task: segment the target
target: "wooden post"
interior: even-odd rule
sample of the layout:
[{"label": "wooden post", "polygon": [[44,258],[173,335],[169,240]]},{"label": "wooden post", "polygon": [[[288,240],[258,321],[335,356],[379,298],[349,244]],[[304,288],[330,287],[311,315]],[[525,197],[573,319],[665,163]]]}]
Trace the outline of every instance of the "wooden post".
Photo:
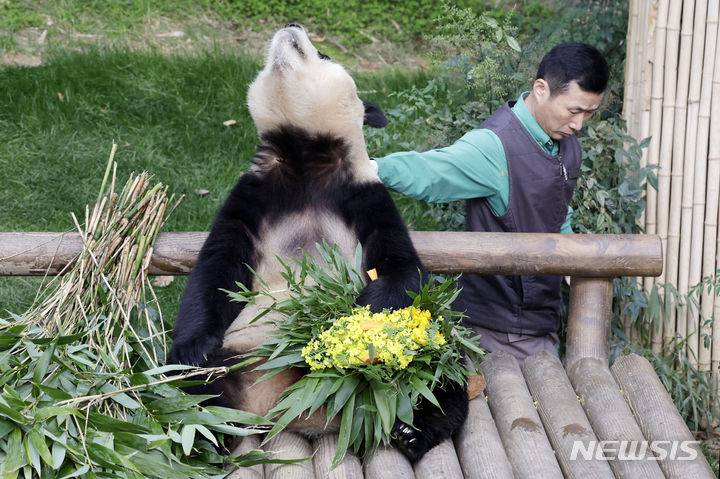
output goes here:
[{"label": "wooden post", "polygon": [[365,479],[384,479],[390,476],[399,479],[414,479],[415,475],[411,464],[404,455],[392,447],[380,447],[369,460],[364,463],[364,475]]},{"label": "wooden post", "polygon": [[536,410],[516,358],[505,351],[496,351],[486,356],[481,366],[487,383],[486,390],[489,406],[512,467],[518,477],[530,477],[538,479],[551,478],[564,478]]},{"label": "wooden post", "polygon": [[362,465],[361,462],[352,452],[348,451],[342,462],[334,469],[330,469],[331,464],[336,452],[338,438],[338,434],[325,434],[317,438],[313,439],[312,444],[315,454],[313,460],[314,469],[316,478],[329,479],[363,479]]},{"label": "wooden post", "polygon": [[[594,431],[600,441],[645,441],[643,435],[611,374],[607,365],[607,361],[589,357],[580,359],[573,364],[567,371],[574,388],[579,397]],[[655,461],[647,460],[621,460],[613,459],[609,463],[616,477],[639,478],[662,478],[663,474]]]},{"label": "wooden post", "polygon": [[[626,399],[647,441],[695,441],[694,437],[678,412],[670,396],[660,381],[653,367],[646,359],[635,354],[631,354],[617,359],[611,368],[616,381],[623,390]],[[697,441],[687,447],[695,450],[696,458],[692,460],[671,460],[669,456],[659,461],[661,468],[668,479],[710,479],[715,477]],[[688,457],[687,452],[679,448],[679,444],[672,448],[677,449],[678,457]],[[665,450],[670,451],[669,447]]]},{"label": "wooden post", "polygon": [[470,401],[468,417],[455,441],[455,447],[465,478],[490,479],[513,479],[513,472],[488,405],[484,394]]},{"label": "wooden post", "polygon": [[[248,467],[241,467],[232,472],[227,479],[264,479],[264,472],[262,463]],[[239,445],[234,450],[232,453],[233,456],[238,456],[244,454],[253,450],[257,450],[261,449],[260,444],[260,437],[257,435],[251,435],[243,438]]]},{"label": "wooden post", "polygon": [[444,441],[429,451],[414,467],[415,479],[463,479],[464,477],[452,440],[449,439]]},{"label": "wooden post", "polygon": [[568,371],[575,362],[582,358],[588,357],[597,359],[607,364],[608,360],[608,344],[612,313],[613,280],[609,278],[590,278],[574,277],[571,284],[570,305],[566,344],[565,366]]},{"label": "wooden post", "polygon": [[313,464],[311,458],[313,451],[307,439],[296,433],[287,431],[283,431],[271,439],[262,449],[272,453],[272,457],[278,459],[294,459],[307,458],[308,460],[299,463],[291,464],[264,464],[265,477],[268,479],[315,479]]},{"label": "wooden post", "polygon": [[522,369],[529,389],[537,404],[537,409],[565,477],[581,479],[614,478],[613,473],[607,461],[594,459],[585,460],[581,458],[571,459],[572,452],[576,442],[580,441],[588,447],[588,444],[596,444],[598,440],[582,408],[558,357],[545,351],[543,351],[525,359]]}]

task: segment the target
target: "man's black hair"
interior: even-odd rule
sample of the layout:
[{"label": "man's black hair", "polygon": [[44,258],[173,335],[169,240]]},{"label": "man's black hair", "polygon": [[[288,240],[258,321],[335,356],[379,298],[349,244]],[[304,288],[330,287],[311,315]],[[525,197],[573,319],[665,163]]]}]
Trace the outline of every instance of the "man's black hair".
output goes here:
[{"label": "man's black hair", "polygon": [[601,52],[596,48],[590,45],[582,43],[562,43],[551,49],[543,58],[539,66],[536,79],[543,79],[548,83],[551,95],[556,95],[565,91],[572,80],[576,81],[581,90],[593,93],[603,93],[607,87],[609,72],[609,66]]}]

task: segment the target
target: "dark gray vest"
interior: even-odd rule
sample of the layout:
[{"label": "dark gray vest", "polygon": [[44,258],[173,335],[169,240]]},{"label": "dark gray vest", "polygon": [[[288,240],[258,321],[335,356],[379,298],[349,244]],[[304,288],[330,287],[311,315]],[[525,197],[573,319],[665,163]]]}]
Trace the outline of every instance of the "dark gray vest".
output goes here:
[{"label": "dark gray vest", "polygon": [[[513,101],[500,108],[479,127],[495,132],[502,142],[507,160],[510,185],[508,210],[503,216],[495,216],[484,197],[466,201],[466,229],[470,231],[495,232],[529,232],[558,233],[565,219],[580,171],[581,151],[577,138],[573,135],[561,141],[558,157],[547,154],[536,142],[511,110]],[[560,276],[508,276],[465,274],[460,279],[462,290],[453,307],[469,316],[465,323],[498,331],[539,336],[558,331],[560,318]]]}]

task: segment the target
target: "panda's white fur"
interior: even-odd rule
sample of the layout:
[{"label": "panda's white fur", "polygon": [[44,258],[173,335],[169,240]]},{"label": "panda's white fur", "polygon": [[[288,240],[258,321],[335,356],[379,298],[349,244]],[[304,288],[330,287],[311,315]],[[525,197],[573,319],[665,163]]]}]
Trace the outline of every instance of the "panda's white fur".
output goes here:
[{"label": "panda's white fur", "polygon": [[283,125],[289,124],[311,133],[336,135],[346,140],[350,148],[349,159],[352,163],[355,179],[359,181],[379,181],[375,168],[370,163],[362,130],[365,108],[357,93],[355,82],[342,65],[320,58],[316,49],[302,28],[288,27],[278,31],[269,44],[264,68],[250,86],[247,101],[248,107],[259,134],[273,130]]},{"label": "panda's white fur", "polygon": [[[317,254],[315,244],[322,240],[337,245],[347,259],[352,260],[358,241],[363,245],[363,270],[377,269],[378,279],[367,284],[357,303],[378,311],[411,305],[407,290],[418,290],[422,267],[407,230],[368,157],[362,125],[384,126],[385,118],[378,109],[361,101],[351,75],[340,65],[319,54],[301,26],[293,25],[279,30],[270,42],[264,67],[249,88],[247,103],[261,141],[249,172],[243,174],[217,216],[185,289],[176,322],[170,361],[186,364],[227,364],[228,359],[248,351],[269,338],[276,318],[270,313],[251,323],[268,304],[267,299],[243,306],[229,301],[223,290],[234,289],[236,281],[258,290],[253,269],[279,300],[287,294],[279,258],[300,259],[304,253]],[[398,421],[394,430],[396,444],[414,461],[432,447],[451,435],[467,415],[467,397],[462,387],[452,385],[435,390],[444,411],[420,402],[412,430]],[[247,370],[231,374],[196,391],[218,394],[218,403],[264,415],[274,406],[281,392],[305,373],[296,368],[256,384],[261,372]],[[323,411],[304,421],[298,421],[290,426],[309,434],[327,431]]]}]

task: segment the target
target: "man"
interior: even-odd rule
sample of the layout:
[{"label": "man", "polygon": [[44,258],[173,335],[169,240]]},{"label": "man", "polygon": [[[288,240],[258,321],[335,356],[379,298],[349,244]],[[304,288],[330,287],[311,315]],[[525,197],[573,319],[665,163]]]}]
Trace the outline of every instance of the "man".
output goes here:
[{"label": "man", "polygon": [[[599,107],[608,81],[608,65],[600,52],[592,46],[579,43],[565,43],[555,47],[543,57],[530,91],[522,93],[516,102],[510,102],[493,113],[479,128],[469,132],[450,146],[425,152],[400,152],[376,159],[379,177],[386,186],[418,199],[433,202],[466,201],[466,229],[470,231],[572,233],[570,225],[572,210],[569,206],[580,171],[581,149],[575,134]],[[454,308],[465,312],[467,324],[481,334],[481,344],[487,351],[506,350],[520,360],[541,350],[558,354],[560,317],[560,276],[494,276],[466,274],[461,279],[462,290]]]}]

